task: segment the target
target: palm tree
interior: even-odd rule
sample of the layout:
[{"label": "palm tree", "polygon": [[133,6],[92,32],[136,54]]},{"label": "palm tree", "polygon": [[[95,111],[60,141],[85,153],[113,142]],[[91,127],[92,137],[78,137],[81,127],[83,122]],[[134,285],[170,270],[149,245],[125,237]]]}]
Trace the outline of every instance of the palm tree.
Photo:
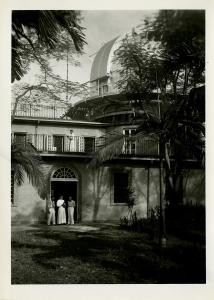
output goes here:
[{"label": "palm tree", "polygon": [[14,176],[14,182],[17,186],[21,186],[24,182],[25,178],[25,174],[26,174],[32,186],[36,188],[40,197],[44,200],[46,198],[45,185],[45,179],[41,169],[42,162],[41,158],[39,154],[32,144],[26,141],[25,143],[21,143],[13,141],[11,145],[11,168],[13,172]]},{"label": "palm tree", "polygon": [[[165,230],[164,209],[164,205],[166,186],[166,182],[169,182],[176,197],[178,191],[176,189],[182,167],[182,162],[188,155],[192,155],[196,159],[201,161],[203,166],[205,153],[204,142],[205,130],[197,109],[196,113],[188,114],[190,100],[189,102],[187,97],[184,97],[171,104],[169,102],[162,104],[159,101],[159,110],[149,109],[148,105],[143,109],[139,110],[138,115],[142,114],[141,121],[136,130],[136,134],[134,136],[128,137],[129,141],[142,141],[148,137],[158,143],[159,143],[159,166],[160,188],[160,198],[159,202],[160,210],[160,241],[163,245],[165,242]],[[116,157],[123,153],[123,149],[124,141],[128,138],[115,131],[105,137],[105,145],[95,153],[91,163],[92,166],[97,166]],[[172,157],[174,162],[172,165],[172,158]]]},{"label": "palm tree", "polygon": [[[78,11],[52,10],[40,10],[22,11],[14,10],[12,13],[12,82],[15,80],[19,80],[24,74],[23,59],[27,59],[25,57],[24,47],[23,41],[27,42],[32,48],[34,51],[34,44],[37,40],[39,44],[45,48],[51,49],[53,50],[57,45],[58,37],[61,31],[63,30],[68,33],[73,41],[76,51],[81,52],[82,49],[85,43],[85,36],[83,32],[84,28],[80,26],[80,14]],[[37,57],[35,52],[35,59],[40,63],[40,59]]]},{"label": "palm tree", "polygon": [[[131,141],[139,141],[147,137],[159,143],[160,199],[160,238],[164,242],[164,207],[163,202],[165,198],[166,182],[171,186],[174,196],[178,196],[177,189],[181,173],[182,163],[188,153],[204,163],[204,141],[205,131],[202,119],[198,110],[188,94],[189,89],[204,81],[204,12],[171,11],[161,11],[154,22],[143,28],[138,36],[126,37],[119,48],[115,52],[115,62],[120,65],[117,86],[121,92],[127,95],[139,93],[140,104],[132,108],[141,120],[138,125],[135,136],[127,138]],[[123,151],[124,140],[128,137],[115,133],[106,136],[106,145],[95,154],[92,164],[96,165],[120,155]],[[156,90],[158,109],[154,110],[148,98]],[[204,94],[200,103],[204,104]],[[135,97],[130,97],[131,101]]]}]

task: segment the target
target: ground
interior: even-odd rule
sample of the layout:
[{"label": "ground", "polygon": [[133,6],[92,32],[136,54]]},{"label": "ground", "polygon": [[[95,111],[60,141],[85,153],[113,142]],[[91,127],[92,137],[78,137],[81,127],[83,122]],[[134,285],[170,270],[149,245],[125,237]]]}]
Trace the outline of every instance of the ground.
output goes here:
[{"label": "ground", "polygon": [[12,226],[12,284],[68,284],[89,283],[93,284],[104,283],[205,283],[205,246],[202,240],[181,239],[171,235],[167,237],[167,247],[164,251],[160,249],[156,241],[150,240],[148,235],[143,233],[136,233],[120,229],[117,224],[101,223],[91,223],[89,224],[76,224],[72,226],[61,225],[57,226],[35,225],[30,226],[22,225]]}]

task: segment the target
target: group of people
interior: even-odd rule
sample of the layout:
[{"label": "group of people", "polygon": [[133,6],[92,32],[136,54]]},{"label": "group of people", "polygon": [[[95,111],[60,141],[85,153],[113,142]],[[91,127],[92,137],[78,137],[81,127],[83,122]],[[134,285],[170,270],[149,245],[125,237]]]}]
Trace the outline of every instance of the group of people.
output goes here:
[{"label": "group of people", "polygon": [[[48,215],[47,224],[50,225],[52,224],[55,225],[57,220],[57,224],[64,224],[73,225],[74,223],[74,209],[76,205],[74,200],[73,200],[71,196],[70,195],[67,204],[61,195],[55,204],[55,202],[53,196],[52,199],[49,201],[48,206]],[[66,219],[66,207],[67,209],[67,222]],[[56,211],[57,209],[57,213],[56,215]],[[57,218],[56,216],[57,214]]]}]

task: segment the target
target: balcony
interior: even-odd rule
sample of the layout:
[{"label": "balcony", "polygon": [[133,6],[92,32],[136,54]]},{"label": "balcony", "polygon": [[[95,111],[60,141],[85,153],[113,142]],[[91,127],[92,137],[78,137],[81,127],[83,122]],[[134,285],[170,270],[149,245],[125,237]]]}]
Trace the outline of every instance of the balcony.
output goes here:
[{"label": "balcony", "polygon": [[[41,153],[63,153],[67,154],[78,153],[84,153],[91,154],[95,152],[100,149],[108,143],[105,137],[96,137],[74,136],[57,135],[39,134],[19,134],[14,133],[11,140],[23,144],[28,141]],[[122,150],[122,154],[126,156],[146,156],[153,157],[159,155],[159,147],[157,142],[152,140],[146,139],[136,142],[130,141],[130,139],[124,136],[124,141]]]},{"label": "balcony", "polygon": [[[53,119],[63,119],[68,109],[68,107],[49,106],[43,105],[22,104],[21,104],[21,103],[17,105],[15,113],[15,116],[20,117],[42,118]],[[11,114],[13,114],[14,107],[14,103],[12,103],[11,110]]]}]

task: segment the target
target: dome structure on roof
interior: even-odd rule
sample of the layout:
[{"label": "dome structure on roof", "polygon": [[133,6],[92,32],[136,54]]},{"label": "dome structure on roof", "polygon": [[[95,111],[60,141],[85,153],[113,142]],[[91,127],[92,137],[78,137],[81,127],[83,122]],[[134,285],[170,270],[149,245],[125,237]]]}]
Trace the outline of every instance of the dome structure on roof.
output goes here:
[{"label": "dome structure on roof", "polygon": [[119,47],[121,42],[122,36],[119,36],[109,41],[102,46],[97,53],[93,61],[91,70],[90,79],[90,97],[97,97],[104,96],[108,94],[117,94],[117,89],[115,86],[115,84],[118,79],[118,73],[115,65],[113,62],[113,58],[115,50]]},{"label": "dome structure on roof", "polygon": [[115,51],[119,48],[122,42],[125,37],[129,37],[130,39],[135,38],[138,30],[133,28],[130,32],[127,32],[118,36],[111,40],[105,43],[97,52],[92,64],[90,78],[90,98],[98,97],[102,97],[108,95],[114,95],[120,93],[117,87],[117,83],[120,77],[119,72],[120,66],[113,61]]},{"label": "dome structure on roof", "polygon": [[[123,34],[107,42],[99,49],[94,58],[91,69],[89,92],[89,96],[75,103],[74,107],[71,108],[68,114],[70,118],[80,120],[87,120],[108,123],[133,124],[133,122],[137,122],[140,117],[142,117],[135,112],[135,107],[141,105],[141,100],[138,100],[143,96],[136,93],[130,94],[122,93],[118,88],[117,84],[120,77],[120,65],[114,62],[114,53],[120,46],[124,38],[127,37],[131,39],[136,37],[136,32],[134,29],[131,31]],[[151,98],[153,99],[153,94],[150,94]]]},{"label": "dome structure on roof", "polygon": [[91,82],[96,80],[107,76],[110,71],[110,65],[111,63],[110,58],[111,58],[115,47],[113,47],[118,37],[117,37],[113,39],[104,44],[97,53],[94,59],[91,70],[90,80]]}]

